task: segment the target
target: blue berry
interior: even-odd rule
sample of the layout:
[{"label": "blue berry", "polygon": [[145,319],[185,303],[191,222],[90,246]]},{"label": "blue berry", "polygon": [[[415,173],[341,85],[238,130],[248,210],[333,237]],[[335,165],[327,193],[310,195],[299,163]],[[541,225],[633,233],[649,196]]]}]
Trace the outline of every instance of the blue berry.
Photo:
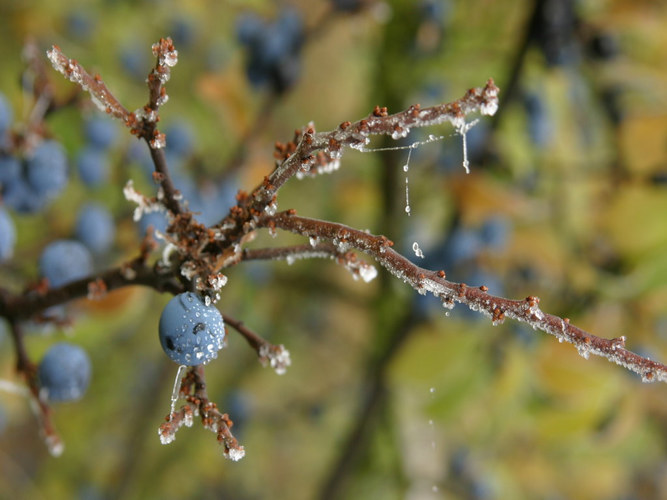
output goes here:
[{"label": "blue berry", "polygon": [[48,199],[38,194],[34,190],[23,177],[20,177],[3,188],[3,202],[17,212],[22,213],[34,213],[40,211],[46,206]]},{"label": "blue berry", "polygon": [[278,93],[284,92],[295,83],[299,73],[300,65],[299,57],[305,36],[304,24],[300,12],[288,8],[273,24],[265,23],[251,15],[246,15],[240,18],[237,27],[237,36],[240,42],[245,45],[248,51],[246,66],[247,77],[254,86],[268,86]]},{"label": "blue berry", "polygon": [[18,180],[21,176],[21,165],[19,161],[16,157],[7,155],[8,156],[0,156],[0,192],[4,192],[7,187]]},{"label": "blue berry", "polygon": [[165,213],[156,211],[154,212],[145,213],[138,222],[139,236],[142,238],[146,236],[147,229],[152,226],[153,230],[152,236],[157,231],[164,234],[167,228],[168,224]]},{"label": "blue berry", "polygon": [[0,262],[4,261],[10,258],[13,254],[14,247],[16,242],[16,230],[12,219],[4,208],[0,207]]},{"label": "blue berry", "polygon": [[108,179],[109,169],[109,162],[105,152],[94,147],[86,147],[79,152],[76,161],[78,173],[81,180],[86,186],[93,187],[101,185]]},{"label": "blue berry", "polygon": [[361,9],[363,5],[363,0],[332,0],[332,2],[334,9],[344,12],[355,12]]},{"label": "blue berry", "polygon": [[445,244],[445,255],[447,267],[455,266],[465,261],[474,260],[478,255],[482,247],[482,242],[478,234],[473,230],[460,225],[451,232]]},{"label": "blue berry", "polygon": [[43,358],[38,367],[38,377],[41,387],[49,401],[72,401],[80,399],[86,391],[89,385],[92,371],[90,359],[85,351],[80,346],[64,342],[53,344]]},{"label": "blue berry", "polygon": [[159,336],[162,347],[166,354],[175,362],[183,365],[194,366],[208,362],[216,357],[219,350],[224,347],[225,331],[222,315],[215,306],[205,304],[201,297],[191,292],[185,292],[174,297],[167,303],[161,315],[159,323]]},{"label": "blue berry", "polygon": [[82,244],[76,241],[70,240],[58,240],[46,246],[39,260],[39,266],[40,272],[43,277],[47,278],[51,287],[56,288],[90,275],[93,269],[92,257],[88,249]]},{"label": "blue berry", "polygon": [[57,141],[51,140],[45,140],[38,145],[27,159],[26,164],[27,182],[36,194],[41,197],[47,198],[51,198],[57,195],[65,186],[67,182],[67,159],[63,148]]},{"label": "blue berry", "polygon": [[231,183],[227,183],[220,186],[210,183],[201,186],[194,198],[188,198],[190,209],[195,213],[195,217],[198,221],[207,226],[211,226],[218,223],[227,213],[230,208],[235,204],[236,189]]},{"label": "blue berry", "polygon": [[489,217],[485,220],[480,229],[480,237],[483,244],[493,250],[503,250],[507,245],[510,229],[509,224],[506,218],[502,216],[497,215]]},{"label": "blue berry", "polygon": [[180,50],[186,50],[191,48],[197,37],[197,31],[196,24],[181,13],[177,13],[175,18],[171,22],[171,37],[176,47]]},{"label": "blue berry", "polygon": [[118,56],[123,69],[132,77],[141,80],[145,79],[151,66],[151,63],[144,51],[136,50],[138,43],[131,43],[120,49]]},{"label": "blue berry", "polygon": [[0,135],[4,135],[7,131],[11,125],[13,117],[12,109],[9,103],[3,94],[0,94]]},{"label": "blue berry", "polygon": [[88,203],[81,207],[76,223],[75,230],[77,239],[80,241],[94,253],[99,254],[106,252],[112,244],[115,232],[115,228],[113,218],[111,214],[104,206],[94,203]]},{"label": "blue berry", "polygon": [[264,23],[260,17],[253,13],[244,13],[236,20],[236,36],[239,42],[244,45],[249,46],[256,42],[260,37],[262,32],[265,28]]},{"label": "blue berry", "polygon": [[194,145],[194,133],[191,126],[184,122],[175,122],[166,127],[164,131],[166,136],[166,151],[180,157],[184,157],[189,155],[192,153]]},{"label": "blue berry", "polygon": [[116,122],[106,117],[95,117],[88,120],[85,124],[85,135],[90,145],[103,150],[110,148],[116,140],[118,135],[118,128]]},{"label": "blue berry", "polygon": [[551,140],[553,133],[553,125],[546,104],[543,100],[540,95],[531,92],[524,95],[523,103],[528,119],[528,133],[533,144],[539,148],[547,146]]},{"label": "blue berry", "polygon": [[65,22],[66,29],[68,34],[81,41],[88,41],[93,33],[95,32],[96,24],[91,13],[80,8],[73,10],[66,15]]}]

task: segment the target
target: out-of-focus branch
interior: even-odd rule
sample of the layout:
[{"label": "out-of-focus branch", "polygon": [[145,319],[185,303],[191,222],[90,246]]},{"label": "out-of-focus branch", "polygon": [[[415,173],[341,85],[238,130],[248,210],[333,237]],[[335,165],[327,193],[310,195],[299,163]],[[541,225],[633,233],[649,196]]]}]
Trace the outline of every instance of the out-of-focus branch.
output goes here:
[{"label": "out-of-focus branch", "polygon": [[40,397],[40,387],[37,372],[37,367],[30,359],[25,348],[24,338],[24,334],[20,324],[15,320],[10,321],[11,328],[10,330],[15,348],[17,361],[17,371],[25,380],[29,390],[31,405],[40,425],[42,436],[49,451],[53,456],[57,456],[61,455],[64,449],[64,445],[54,425],[51,417],[52,412],[44,397]]},{"label": "out-of-focus branch", "polygon": [[523,300],[512,300],[488,294],[486,286],[470,287],[463,283],[457,283],[446,280],[444,271],[435,271],[421,268],[391,248],[394,244],[384,236],[376,236],[339,224],[296,216],[292,210],[261,219],[261,225],[275,227],[305,236],[335,241],[341,250],[354,248],[371,256],[395,276],[408,284],[421,294],[431,293],[442,301],[445,307],[453,308],[456,303],[460,303],[487,316],[497,325],[507,318],[518,320],[557,337],[559,341],[572,343],[586,360],[590,354],[601,356],[640,375],[644,382],[662,381],[667,383],[667,366],[625,349],[625,337],[606,339],[595,336],[569,323],[569,319],[545,313],[539,308],[539,298],[530,296]]},{"label": "out-of-focus branch", "polygon": [[183,285],[170,273],[160,269],[159,265],[151,266],[146,265],[144,258],[139,257],[120,266],[99,274],[80,279],[58,288],[39,287],[35,290],[18,295],[7,293],[0,294],[0,316],[7,318],[11,321],[23,320],[28,319],[50,307],[68,302],[75,299],[86,297],[92,300],[98,299],[108,292],[126,286],[138,285],[150,287],[161,292],[179,293],[183,291]]}]

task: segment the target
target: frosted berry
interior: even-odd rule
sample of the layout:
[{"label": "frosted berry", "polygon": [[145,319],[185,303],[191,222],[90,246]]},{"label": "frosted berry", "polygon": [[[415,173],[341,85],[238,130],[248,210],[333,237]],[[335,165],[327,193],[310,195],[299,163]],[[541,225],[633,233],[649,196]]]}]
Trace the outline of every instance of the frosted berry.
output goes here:
[{"label": "frosted berry", "polygon": [[90,275],[93,269],[93,261],[90,251],[81,243],[71,240],[58,240],[48,245],[45,248],[39,260],[39,266],[40,272],[43,277],[47,278],[51,287],[56,288]]},{"label": "frosted berry", "polygon": [[225,332],[223,319],[221,314],[215,306],[205,304],[201,297],[191,292],[185,292],[174,297],[166,305],[161,315],[159,325],[159,336],[162,347],[166,354],[175,362],[183,365],[194,366],[208,362],[217,357],[217,352],[224,346]]},{"label": "frosted berry", "polygon": [[38,377],[40,385],[47,399],[51,401],[72,401],[80,399],[85,393],[89,385],[91,376],[91,362],[86,352],[79,346],[65,342],[53,344],[43,358],[38,367]]}]

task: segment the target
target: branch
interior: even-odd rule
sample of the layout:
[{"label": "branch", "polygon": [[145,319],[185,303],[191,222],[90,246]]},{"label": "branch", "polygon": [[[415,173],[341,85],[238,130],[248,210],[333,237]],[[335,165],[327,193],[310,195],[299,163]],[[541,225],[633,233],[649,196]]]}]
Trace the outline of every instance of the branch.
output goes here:
[{"label": "branch", "polygon": [[333,259],[340,265],[350,272],[355,280],[360,278],[366,282],[372,281],[377,275],[377,271],[374,266],[358,258],[354,252],[342,251],[335,244],[328,242],[321,242],[316,238],[312,238],[310,244],[292,246],[275,248],[259,249],[243,249],[242,261],[257,260],[285,260],[288,264],[292,264],[297,260],[318,258]]},{"label": "branch", "polygon": [[204,427],[216,433],[218,442],[224,447],[224,456],[236,462],[245,456],[244,447],[240,445],[231,432],[232,422],[228,415],[219,411],[216,404],[210,401],[207,394],[204,367],[200,365],[190,368],[182,381],[180,395],[186,399],[186,405],[168,415],[165,422],[161,425],[158,431],[162,444],[170,444],[175,438],[175,434],[180,427],[184,425],[188,427],[192,425],[194,416],[200,415]]},{"label": "branch", "polygon": [[92,100],[101,111],[121,120],[126,126],[131,127],[135,120],[134,114],[130,112],[124,107],[120,103],[106,86],[99,75],[91,76],[76,60],[68,58],[61,50],[58,46],[54,45],[51,49],[47,51],[47,55],[54,68],[65,76],[70,81],[77,84],[84,90],[90,93]]},{"label": "branch", "polygon": [[223,313],[223,319],[225,323],[231,326],[240,333],[257,353],[260,363],[264,366],[270,365],[279,375],[285,374],[287,367],[291,365],[290,353],[282,344],[277,346],[270,343],[245,326],[243,322],[235,319]]},{"label": "branch", "polygon": [[17,372],[23,376],[25,380],[29,390],[31,406],[39,422],[42,436],[49,451],[54,456],[60,456],[64,450],[64,444],[57,432],[51,417],[52,413],[51,409],[44,397],[40,396],[40,386],[37,373],[37,367],[30,359],[25,348],[23,331],[18,322],[10,321],[11,329],[10,329],[16,351],[17,363]]},{"label": "branch", "polygon": [[86,297],[92,300],[98,299],[108,292],[126,286],[138,285],[147,286],[159,291],[167,291],[175,294],[183,291],[183,285],[173,276],[173,272],[165,272],[160,269],[158,264],[152,267],[147,266],[143,257],[139,257],[118,267],[99,274],[80,279],[58,288],[41,288],[15,296],[8,293],[0,294],[0,317],[4,317],[12,321],[27,319],[53,306],[65,303],[78,298]]},{"label": "branch", "polygon": [[262,215],[275,213],[277,192],[291,177],[331,172],[338,168],[344,146],[362,150],[369,144],[371,135],[388,135],[397,140],[407,136],[412,128],[433,126],[448,122],[460,130],[465,124],[465,116],[474,112],[479,112],[484,115],[493,115],[497,109],[499,89],[490,78],[484,88],[472,88],[461,98],[452,102],[422,109],[418,103],[399,113],[389,115],[386,108],[375,107],[374,111],[366,118],[353,123],[344,121],[334,131],[317,133],[312,124],[301,131],[296,131],[294,140],[286,144],[276,143],[276,155],[279,162],[274,171],[250,194],[239,199],[239,203],[222,222],[220,226],[226,229],[226,241],[236,241],[253,229],[255,224],[247,223]]},{"label": "branch", "polygon": [[354,248],[371,256],[395,276],[407,283],[421,294],[431,293],[442,301],[444,306],[451,309],[457,303],[465,304],[472,310],[486,315],[496,324],[500,324],[507,318],[518,320],[558,338],[559,342],[570,342],[576,347],[580,355],[586,359],[592,354],[603,357],[640,375],[644,382],[662,381],[667,383],[667,366],[634,353],[625,348],[625,337],[606,339],[598,337],[570,324],[568,319],[545,313],[539,307],[539,298],[531,296],[523,300],[512,300],[488,294],[486,286],[470,287],[463,283],[456,283],[445,280],[445,271],[433,271],[419,267],[392,249],[393,243],[384,236],[376,236],[339,224],[296,216],[292,210],[263,218],[259,224],[264,227],[271,226],[306,236],[331,240],[341,251]]},{"label": "branch", "polygon": [[149,147],[156,173],[155,177],[162,187],[165,207],[176,216],[182,212],[177,191],[170,177],[163,149],[166,143],[165,136],[157,129],[156,124],[159,120],[159,107],[167,102],[168,98],[164,84],[169,80],[171,68],[178,62],[178,54],[170,38],[162,39],[153,45],[152,50],[157,59],[156,65],[148,75],[149,101],[144,107],[133,112],[129,112],[112,93],[104,83],[99,75],[91,76],[76,60],[68,58],[56,44],[46,53],[54,68],[90,94],[92,100],[100,110],[120,120],[131,129],[132,134],[145,140]]}]

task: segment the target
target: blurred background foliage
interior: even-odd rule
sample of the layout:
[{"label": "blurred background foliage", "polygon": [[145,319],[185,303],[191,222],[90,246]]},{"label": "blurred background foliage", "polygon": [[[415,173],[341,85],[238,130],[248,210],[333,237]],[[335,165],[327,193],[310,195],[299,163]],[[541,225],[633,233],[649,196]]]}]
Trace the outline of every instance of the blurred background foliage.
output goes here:
[{"label": "blurred background foliage", "polygon": [[[160,114],[170,141],[185,141],[171,159],[183,191],[197,199],[203,217],[218,219],[232,203],[236,189],[251,189],[271,170],[273,142],[290,140],[294,129],[313,121],[319,131],[364,117],[377,103],[394,112],[418,101],[424,106],[452,100],[492,76],[503,92],[501,112],[492,119],[484,118],[468,133],[472,174],[463,172],[461,139],[449,127],[414,132],[403,144],[435,134],[446,138],[413,151],[409,173],[412,216],[405,215],[405,151],[365,154],[348,150],[336,175],[290,182],[279,195],[279,207],[385,234],[408,256],[416,240],[426,255],[422,265],[447,270],[447,276],[512,298],[539,295],[542,308],[607,339],[627,335],[630,350],[667,361],[667,27],[667,3],[621,0],[469,0],[360,2],[298,1],[11,1],[0,1],[0,90],[13,106],[16,129],[27,119],[33,104],[22,54],[29,41],[43,53],[52,43],[101,76],[125,106],[133,110],[147,102],[144,79],[152,63],[150,44],[171,35],[181,56],[167,87],[170,99]],[[667,499],[667,392],[599,358],[585,360],[571,347],[509,320],[499,327],[459,306],[448,314],[433,297],[422,297],[383,272],[370,284],[356,282],[332,261],[247,263],[230,270],[219,308],[292,353],[293,365],[283,377],[260,367],[252,350],[231,330],[227,349],[207,369],[210,396],[231,416],[248,456],[236,464],[224,459],[212,435],[198,426],[180,431],[173,445],[160,446],[156,429],[168,411],[175,366],[161,351],[157,339],[157,318],[168,298],[146,289],[125,288],[96,303],[80,301],[68,307],[72,328],[31,327],[27,346],[35,360],[55,341],[66,338],[87,348],[94,364],[93,382],[84,400],[55,407],[55,421],[67,445],[63,457],[48,456],[25,398],[0,392],[0,498],[162,498],[602,499]],[[14,258],[0,266],[1,285],[17,291],[37,278],[36,261],[47,242],[72,235],[79,206],[94,199],[112,211],[116,229],[112,247],[95,262],[100,270],[134,256],[140,236],[120,189],[130,177],[146,193],[153,189],[134,138],[120,130],[104,157],[110,166],[107,180],[90,188],[74,166],[86,143],[86,123],[100,114],[85,100],[48,116],[48,134],[62,142],[72,163],[66,192],[38,214],[11,213],[19,235]],[[247,82],[248,48],[237,37],[244,15],[272,21],[296,8],[307,30],[297,63],[289,68],[287,91],[277,93]],[[15,381],[13,352],[8,336],[0,337],[0,377]],[[254,248],[301,240],[281,233],[276,239],[260,234]],[[74,86],[48,69],[58,96],[71,95]],[[378,139],[378,148],[396,143]]]}]

